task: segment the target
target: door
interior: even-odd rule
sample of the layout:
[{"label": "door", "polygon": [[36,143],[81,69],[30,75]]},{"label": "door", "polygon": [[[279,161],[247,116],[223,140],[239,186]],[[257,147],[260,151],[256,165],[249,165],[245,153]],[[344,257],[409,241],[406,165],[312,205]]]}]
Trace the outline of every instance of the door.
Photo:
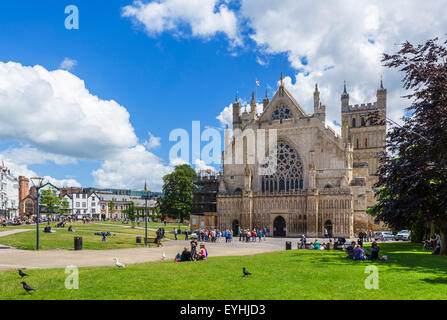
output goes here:
[{"label": "door", "polygon": [[274,220],[273,231],[273,236],[276,237],[285,237],[286,235],[286,222],[284,218],[280,216],[279,216]]}]

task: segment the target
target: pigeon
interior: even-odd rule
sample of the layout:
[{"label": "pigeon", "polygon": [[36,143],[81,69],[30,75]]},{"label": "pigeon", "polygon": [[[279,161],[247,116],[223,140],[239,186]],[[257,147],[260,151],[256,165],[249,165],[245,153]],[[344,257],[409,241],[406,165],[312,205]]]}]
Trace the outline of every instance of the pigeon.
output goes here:
[{"label": "pigeon", "polygon": [[23,277],[22,278],[26,276],[29,276],[23,272],[21,271],[23,270],[18,270],[19,276]]},{"label": "pigeon", "polygon": [[31,291],[36,291],[36,290],[27,285],[25,282],[21,282],[23,286],[23,289],[27,292],[25,293],[29,293]]},{"label": "pigeon", "polygon": [[245,268],[244,266],[243,271],[244,276],[253,275],[245,269]]},{"label": "pigeon", "polygon": [[126,267],[126,266],[118,261],[118,258],[115,258],[115,265],[120,268],[122,268]]},{"label": "pigeon", "polygon": [[165,260],[167,256],[166,256],[165,252],[163,252],[162,257],[162,261],[164,261]]}]

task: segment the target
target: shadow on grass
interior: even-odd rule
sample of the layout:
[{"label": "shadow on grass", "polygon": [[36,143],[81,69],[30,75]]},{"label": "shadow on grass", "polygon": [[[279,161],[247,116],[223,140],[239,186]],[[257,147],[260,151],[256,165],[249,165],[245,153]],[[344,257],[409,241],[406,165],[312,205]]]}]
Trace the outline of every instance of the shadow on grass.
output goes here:
[{"label": "shadow on grass", "polygon": [[[388,255],[388,261],[357,261],[346,259],[346,253],[339,251],[324,251],[314,252],[310,251],[296,252],[291,256],[296,257],[307,255],[313,255],[310,263],[321,265],[345,266],[362,265],[366,266],[371,264],[378,266],[382,265],[387,267],[388,271],[404,272],[409,271],[420,273],[429,273],[433,275],[440,275],[444,276],[447,272],[447,256],[435,256],[422,249],[422,245],[407,243],[380,243],[380,256]],[[447,284],[447,278],[440,277],[433,279],[420,279],[430,283],[440,283]],[[370,245],[365,245],[365,252],[369,254]]]}]

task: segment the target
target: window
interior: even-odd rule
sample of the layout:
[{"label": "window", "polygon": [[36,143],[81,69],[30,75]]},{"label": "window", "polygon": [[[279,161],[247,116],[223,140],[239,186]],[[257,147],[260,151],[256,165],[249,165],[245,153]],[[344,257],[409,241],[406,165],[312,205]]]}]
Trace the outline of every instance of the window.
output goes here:
[{"label": "window", "polygon": [[80,199],[78,198],[80,198],[80,194],[76,194],[76,198]]},{"label": "window", "polygon": [[365,138],[365,147],[368,147],[368,140],[369,139]]},{"label": "window", "polygon": [[105,210],[106,208],[106,206],[104,205],[102,205],[102,210]]},{"label": "window", "polygon": [[284,104],[280,104],[273,112],[272,116],[272,120],[278,120],[289,119],[292,117],[292,113]]},{"label": "window", "polygon": [[88,195],[84,194],[82,196],[83,199],[86,199],[86,196]]},{"label": "window", "polygon": [[76,207],[80,207],[80,202],[76,202]]},{"label": "window", "polygon": [[277,170],[273,175],[267,176],[263,176],[262,183],[262,190],[271,192],[276,191],[286,191],[298,189],[303,189],[302,164],[298,154],[296,152],[288,143],[279,139],[277,149]]},{"label": "window", "polygon": [[84,201],[82,204],[83,209],[84,208],[88,207],[87,206],[87,205]]},{"label": "window", "polygon": [[365,120],[362,116],[361,118],[361,126],[365,126],[366,124]]},{"label": "window", "polygon": [[352,127],[356,127],[356,120],[354,117],[352,120]]},{"label": "window", "polygon": [[93,207],[92,212],[92,213],[96,213],[96,211]]},{"label": "window", "polygon": [[356,148],[359,149],[359,139],[357,139],[356,142]]},{"label": "window", "polygon": [[92,201],[95,201],[95,197],[93,196],[91,197]]}]

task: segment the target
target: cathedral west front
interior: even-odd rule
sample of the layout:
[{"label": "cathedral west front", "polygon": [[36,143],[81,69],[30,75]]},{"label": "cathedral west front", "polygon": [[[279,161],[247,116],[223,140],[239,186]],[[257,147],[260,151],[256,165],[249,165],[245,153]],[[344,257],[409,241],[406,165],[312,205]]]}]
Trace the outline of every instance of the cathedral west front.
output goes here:
[{"label": "cathedral west front", "polygon": [[[316,85],[314,95],[314,114],[308,114],[283,85],[282,74],[279,88],[271,100],[265,97],[261,114],[256,114],[256,103],[253,95],[250,111],[241,112],[241,107],[237,99],[233,104],[233,135],[225,145],[225,151],[235,158],[238,153],[237,141],[241,141],[242,161],[238,162],[223,156],[223,175],[220,180],[217,201],[218,229],[232,229],[235,235],[241,229],[268,228],[271,236],[295,236],[322,237],[326,235],[333,237],[351,237],[362,231],[377,230],[384,227],[374,223],[374,219],[366,213],[366,209],[375,203],[373,186],[377,179],[375,175],[378,167],[378,153],[385,151],[386,125],[385,119],[386,115],[387,92],[382,83],[377,91],[377,102],[353,106],[349,104],[349,95],[345,86],[341,98],[341,112],[342,136],[338,135],[330,128],[325,125],[326,117],[326,107],[320,100],[320,93]],[[268,150],[269,144],[267,143],[266,156],[273,151],[276,155],[275,171],[267,172],[263,169],[266,165],[253,154],[259,152],[250,146],[258,145],[259,134],[250,136],[245,132],[256,132],[262,128],[267,141],[274,129],[276,144],[274,149]]]}]

